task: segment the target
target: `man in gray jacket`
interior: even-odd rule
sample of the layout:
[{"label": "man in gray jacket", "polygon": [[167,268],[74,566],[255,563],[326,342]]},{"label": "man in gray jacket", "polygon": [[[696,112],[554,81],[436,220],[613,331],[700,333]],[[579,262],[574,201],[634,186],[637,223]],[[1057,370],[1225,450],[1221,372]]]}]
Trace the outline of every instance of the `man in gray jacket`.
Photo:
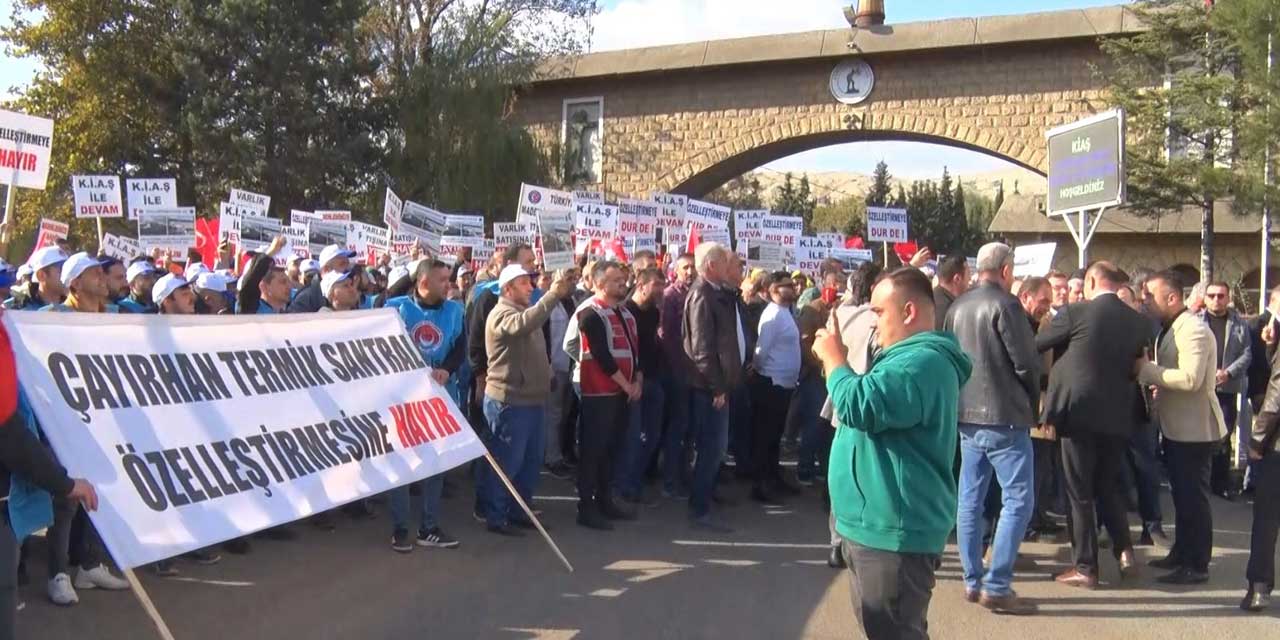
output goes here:
[{"label": "man in gray jacket", "polygon": [[[1010,246],[991,242],[980,249],[977,260],[978,285],[954,301],[943,328],[954,333],[973,364],[972,375],[961,391],[959,406],[961,464],[957,521],[957,538],[968,599],[998,613],[1020,615],[1035,613],[1035,606],[1020,600],[1011,588],[1013,565],[1034,506],[1034,453],[1029,431],[1036,419],[1039,391],[1040,359],[1036,351],[1034,336],[1018,299],[1010,294],[1014,257]],[[983,567],[983,504],[993,474],[1002,491],[1002,509],[992,542],[991,568]]]},{"label": "man in gray jacket", "polygon": [[1234,309],[1230,308],[1230,287],[1224,282],[1212,282],[1205,287],[1204,309],[1196,315],[1209,326],[1217,342],[1215,382],[1217,397],[1223,413],[1227,435],[1213,456],[1210,485],[1212,493],[1229,500],[1239,487],[1231,488],[1230,469],[1231,440],[1236,431],[1240,394],[1246,390],[1246,374],[1252,361],[1252,355],[1248,325]]}]

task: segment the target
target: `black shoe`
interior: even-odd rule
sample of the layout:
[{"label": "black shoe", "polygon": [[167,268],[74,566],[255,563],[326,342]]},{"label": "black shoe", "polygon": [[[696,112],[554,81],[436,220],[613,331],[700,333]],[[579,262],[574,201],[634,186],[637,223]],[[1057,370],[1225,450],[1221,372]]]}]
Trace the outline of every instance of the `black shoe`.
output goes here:
[{"label": "black shoe", "polygon": [[841,545],[832,545],[827,561],[828,567],[835,569],[841,569],[847,567],[843,557]]},{"label": "black shoe", "polygon": [[1180,561],[1176,559],[1171,555],[1168,555],[1163,558],[1152,560],[1147,563],[1150,567],[1158,569],[1169,570],[1177,569],[1181,567]]},{"label": "black shoe", "polygon": [[642,490],[639,494],[633,496],[619,493],[618,498],[625,502],[641,507],[655,507],[660,503],[656,498],[649,496]]},{"label": "black shoe", "polygon": [[599,508],[601,514],[606,518],[610,520],[633,521],[638,518],[636,513],[622,508],[611,502],[602,502]]},{"label": "black shoe", "polygon": [[750,491],[750,498],[754,501],[765,504],[777,504],[781,502],[776,496],[764,488],[757,485]]},{"label": "black shoe", "polygon": [[[537,526],[529,519],[521,517],[514,517],[509,520],[510,525],[521,529],[532,530],[537,530]],[[551,530],[548,526],[544,524],[542,529]]]},{"label": "black shoe", "polygon": [[410,553],[413,549],[413,542],[407,529],[397,529],[393,531],[391,543],[392,550],[401,553]]},{"label": "black shoe", "polygon": [[1257,584],[1251,584],[1248,591],[1240,604],[1240,608],[1245,611],[1254,612],[1260,612],[1268,608],[1270,603],[1270,594],[1266,589],[1266,585],[1259,583]]},{"label": "black shoe", "polygon": [[280,526],[267,529],[256,534],[269,540],[282,541],[291,541],[297,539],[297,534],[286,526]]},{"label": "black shoe", "polygon": [[524,533],[509,524],[499,525],[490,524],[486,526],[486,530],[495,534],[508,537],[523,537]]},{"label": "black shoe", "polygon": [[324,531],[334,531],[336,527],[328,511],[314,515],[310,520],[311,525],[317,529]]},{"label": "black shoe", "polygon": [[1135,546],[1156,546],[1150,532],[1144,528],[1140,536],[1139,540]]},{"label": "black shoe", "polygon": [[1206,572],[1200,572],[1185,567],[1181,567],[1169,574],[1162,576],[1156,578],[1156,581],[1163,584],[1182,585],[1205,584],[1209,579],[1209,574]]},{"label": "black shoe", "polygon": [[436,548],[452,549],[460,545],[459,541],[445,533],[442,529],[437,527],[427,530],[420,530],[415,542],[418,546]]},{"label": "black shoe", "polygon": [[223,544],[225,550],[233,554],[240,555],[247,554],[250,550],[250,544],[248,538],[243,537],[230,540]]},{"label": "black shoe", "polygon": [[198,564],[207,566],[216,564],[221,561],[221,555],[208,549],[199,549],[183,555],[188,559]]},{"label": "black shoe", "polygon": [[780,477],[775,480],[772,487],[777,493],[794,496],[802,495],[803,489],[797,480],[795,483],[786,477]]},{"label": "black shoe", "polygon": [[577,523],[582,526],[587,528],[606,531],[615,529],[613,525],[602,513],[593,509],[588,510],[580,510],[577,517]]},{"label": "black shoe", "polygon": [[737,505],[737,500],[728,497],[718,492],[715,492],[712,497],[713,504],[729,507]]},{"label": "black shoe", "polygon": [[569,480],[573,478],[573,470],[564,462],[563,461],[552,464],[546,466],[547,471],[554,477],[561,480]]}]

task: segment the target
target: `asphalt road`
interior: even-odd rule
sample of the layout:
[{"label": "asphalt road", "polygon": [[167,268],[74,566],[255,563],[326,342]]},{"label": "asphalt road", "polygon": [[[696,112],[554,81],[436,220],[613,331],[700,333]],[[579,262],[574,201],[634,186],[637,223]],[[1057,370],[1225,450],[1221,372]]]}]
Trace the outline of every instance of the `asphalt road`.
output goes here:
[{"label": "asphalt road", "polygon": [[[815,491],[773,508],[747,502],[742,484],[726,491],[739,502],[723,511],[736,533],[713,536],[686,526],[683,504],[668,502],[643,510],[641,519],[606,534],[575,526],[572,486],[545,475],[536,506],[577,571],[569,574],[537,536],[511,540],[490,534],[470,518],[471,490],[466,478],[456,478],[445,504],[444,528],[463,541],[459,549],[394,554],[389,547],[389,522],[381,505],[376,520],[356,522],[339,515],[337,531],[325,532],[297,523],[298,541],[256,540],[249,556],[224,555],[223,563],[208,568],[179,560],[180,578],[161,579],[140,571],[145,586],[178,639],[383,638],[542,638],[559,640],[597,638],[856,638],[845,573],[825,567],[825,514]],[[950,547],[939,574],[929,618],[934,638],[1075,638],[1103,639],[1168,638],[1280,638],[1280,610],[1259,617],[1238,611],[1248,545],[1249,505],[1214,499],[1216,548],[1211,583],[1203,588],[1166,588],[1153,582],[1154,569],[1126,584],[1117,585],[1115,563],[1104,564],[1102,589],[1091,592],[1057,586],[1049,576],[1069,557],[1066,545],[1024,544],[1026,567],[1018,572],[1016,589],[1042,606],[1038,617],[998,617],[963,601],[958,558]],[[47,602],[42,547],[32,560],[31,583],[20,591],[26,607],[18,616],[19,638],[132,640],[158,638],[142,608],[129,592],[82,591],[80,605],[62,609]],[[1163,552],[1148,548],[1138,551],[1144,560]]]}]

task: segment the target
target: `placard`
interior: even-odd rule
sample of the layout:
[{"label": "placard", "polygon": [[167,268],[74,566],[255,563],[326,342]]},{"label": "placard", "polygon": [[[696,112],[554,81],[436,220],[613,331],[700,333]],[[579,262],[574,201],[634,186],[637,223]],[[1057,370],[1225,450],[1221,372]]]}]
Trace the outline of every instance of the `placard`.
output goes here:
[{"label": "placard", "polygon": [[764,218],[771,213],[768,209],[754,209],[750,210],[734,210],[734,234],[735,242],[741,242],[745,240],[764,240],[764,234],[762,224]]},{"label": "placard", "polygon": [[659,206],[656,202],[643,200],[625,199],[619,199],[619,205],[618,236],[622,237],[629,251],[629,255],[634,256],[637,251],[657,251],[656,235]]},{"label": "placard", "polygon": [[307,223],[308,235],[308,247],[313,255],[318,256],[327,245],[337,245],[345,248],[347,244],[347,222],[340,220],[318,220]]},{"label": "placard", "polygon": [[120,187],[120,180],[119,176],[95,175],[76,175],[71,178],[75,212],[75,217],[79,219],[90,218],[119,218],[125,216]]},{"label": "placard", "polygon": [[418,238],[426,249],[433,254],[439,254],[441,249],[441,240],[447,225],[445,214],[420,204],[410,201],[405,201],[402,213],[400,231],[411,234]]},{"label": "placard", "polygon": [[384,200],[383,221],[392,232],[397,231],[400,225],[401,213],[403,206],[403,201],[387,186]]},{"label": "placard", "polygon": [[572,241],[573,233],[573,222],[571,212],[545,211],[540,215],[539,226],[544,268],[553,270],[569,268],[574,266],[574,254]]},{"label": "placard", "polygon": [[480,215],[446,214],[445,219],[446,227],[442,235],[442,247],[446,244],[452,247],[472,247],[484,245],[484,230],[485,224],[484,217]]},{"label": "placard", "polygon": [[731,210],[729,207],[691,199],[687,201],[685,212],[686,228],[721,228],[728,229],[728,222]]},{"label": "placard", "polygon": [[140,245],[136,239],[125,236],[119,236],[108,232],[104,232],[100,249],[101,253],[127,263],[134,258],[143,255]]},{"label": "placard", "polygon": [[1051,271],[1053,266],[1053,260],[1056,249],[1056,242],[1050,242],[1018,246],[1014,248],[1014,264],[1013,277],[1043,277]]},{"label": "placard", "polygon": [[575,242],[575,252],[579,254],[585,253],[594,241],[604,244],[613,238],[617,233],[619,214],[619,210],[617,206],[575,199],[574,208]]},{"label": "placard", "polygon": [[137,219],[139,212],[150,210],[171,210],[178,207],[177,198],[176,180],[171,178],[148,178],[146,179],[127,179],[125,183],[127,194],[129,219]]},{"label": "placard", "polygon": [[10,185],[14,187],[41,190],[45,189],[49,172],[54,121],[48,119],[0,109],[0,184]]},{"label": "placard", "polygon": [[267,216],[271,199],[270,196],[233,188],[230,191],[229,197],[227,201],[238,209],[243,216],[248,211],[254,211],[258,216],[263,217]]},{"label": "placard", "polygon": [[267,249],[276,236],[281,235],[282,224],[280,220],[262,216],[243,216],[240,222],[240,252],[260,252]]},{"label": "placard", "polygon": [[782,247],[784,264],[791,266],[796,264],[795,252],[804,229],[804,219],[800,217],[769,214],[760,221],[764,239],[776,242]]},{"label": "placard", "polygon": [[55,245],[60,240],[65,240],[69,234],[69,225],[59,221],[42,218],[40,221],[33,250],[33,252],[42,248]]},{"label": "placard", "polygon": [[873,242],[905,242],[909,240],[909,219],[907,209],[867,206],[867,240]]},{"label": "placard", "polygon": [[493,222],[494,234],[493,243],[496,251],[502,251],[515,244],[533,244],[536,231],[536,222],[533,226],[524,222],[506,223],[502,222]]},{"label": "placard", "polygon": [[772,272],[785,269],[784,255],[781,244],[771,240],[759,239],[757,240],[745,240],[746,258],[747,266],[752,269],[759,268]]},{"label": "placard", "polygon": [[195,243],[195,211],[193,207],[179,207],[171,209],[153,209],[140,211],[138,218],[138,240],[144,254],[151,255],[154,251],[158,250],[172,257],[185,257],[188,249]]}]

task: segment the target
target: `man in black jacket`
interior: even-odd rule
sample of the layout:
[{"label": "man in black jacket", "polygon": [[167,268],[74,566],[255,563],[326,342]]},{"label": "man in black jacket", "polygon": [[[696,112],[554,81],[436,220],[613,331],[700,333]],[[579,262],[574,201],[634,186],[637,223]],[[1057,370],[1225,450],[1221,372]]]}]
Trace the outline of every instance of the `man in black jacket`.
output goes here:
[{"label": "man in black jacket", "polygon": [[[320,277],[313,280],[309,285],[298,292],[287,308],[287,313],[308,313],[317,311],[328,304],[320,288]],[[321,277],[331,271],[346,272],[350,269],[351,259],[356,253],[336,244],[327,246],[321,252],[319,258]]]},{"label": "man in black jacket", "polygon": [[[0,495],[8,496],[11,475],[16,473],[55,496],[65,496],[68,502],[81,504],[90,512],[97,509],[97,497],[94,487],[83,479],[72,479],[27,426],[18,407],[18,381],[9,338],[4,326],[0,324]],[[18,544],[7,518],[0,518],[0,640],[15,638],[15,627]]]},{"label": "man in black jacket", "polygon": [[1128,440],[1141,417],[1135,414],[1141,405],[1131,363],[1142,354],[1149,334],[1149,323],[1115,294],[1125,279],[1111,263],[1099,262],[1088,269],[1084,281],[1085,301],[1068,305],[1055,316],[1046,331],[1036,339],[1037,349],[1042,352],[1066,346],[1065,354],[1056,361],[1046,397],[1045,424],[1053,426],[1061,438],[1062,459],[1070,506],[1069,518],[1074,559],[1073,567],[1055,577],[1059,583],[1088,588],[1096,587],[1098,580],[1098,547],[1095,514],[1096,507],[1113,539],[1113,548],[1124,576],[1132,570],[1135,562],[1120,482]]},{"label": "man in black jacket", "polygon": [[737,292],[729,281],[732,257],[725,247],[717,243],[703,243],[695,250],[695,266],[700,277],[690,288],[685,304],[682,330],[684,350],[690,361],[691,421],[697,458],[694,467],[690,499],[690,518],[694,526],[722,533],[732,532],[730,528],[712,517],[710,512],[715,483],[727,444],[728,434],[728,404],[731,393],[741,384],[747,351],[746,338],[737,301]]},{"label": "man in black jacket", "polygon": [[942,328],[947,312],[955,299],[967,291],[969,282],[969,275],[967,259],[963,254],[956,253],[945,257],[938,262],[937,279],[938,284],[933,290],[936,325],[938,329]]},{"label": "man in black jacket", "polygon": [[[1280,523],[1280,365],[1273,352],[1270,357],[1271,371],[1264,398],[1251,433],[1248,456],[1253,469],[1256,493],[1253,503],[1253,516],[1250,544],[1250,553],[1246,573],[1248,590],[1239,607],[1247,611],[1258,612],[1268,608],[1275,581],[1275,549]],[[1275,350],[1275,326],[1267,333],[1271,341],[1268,350]]]}]

